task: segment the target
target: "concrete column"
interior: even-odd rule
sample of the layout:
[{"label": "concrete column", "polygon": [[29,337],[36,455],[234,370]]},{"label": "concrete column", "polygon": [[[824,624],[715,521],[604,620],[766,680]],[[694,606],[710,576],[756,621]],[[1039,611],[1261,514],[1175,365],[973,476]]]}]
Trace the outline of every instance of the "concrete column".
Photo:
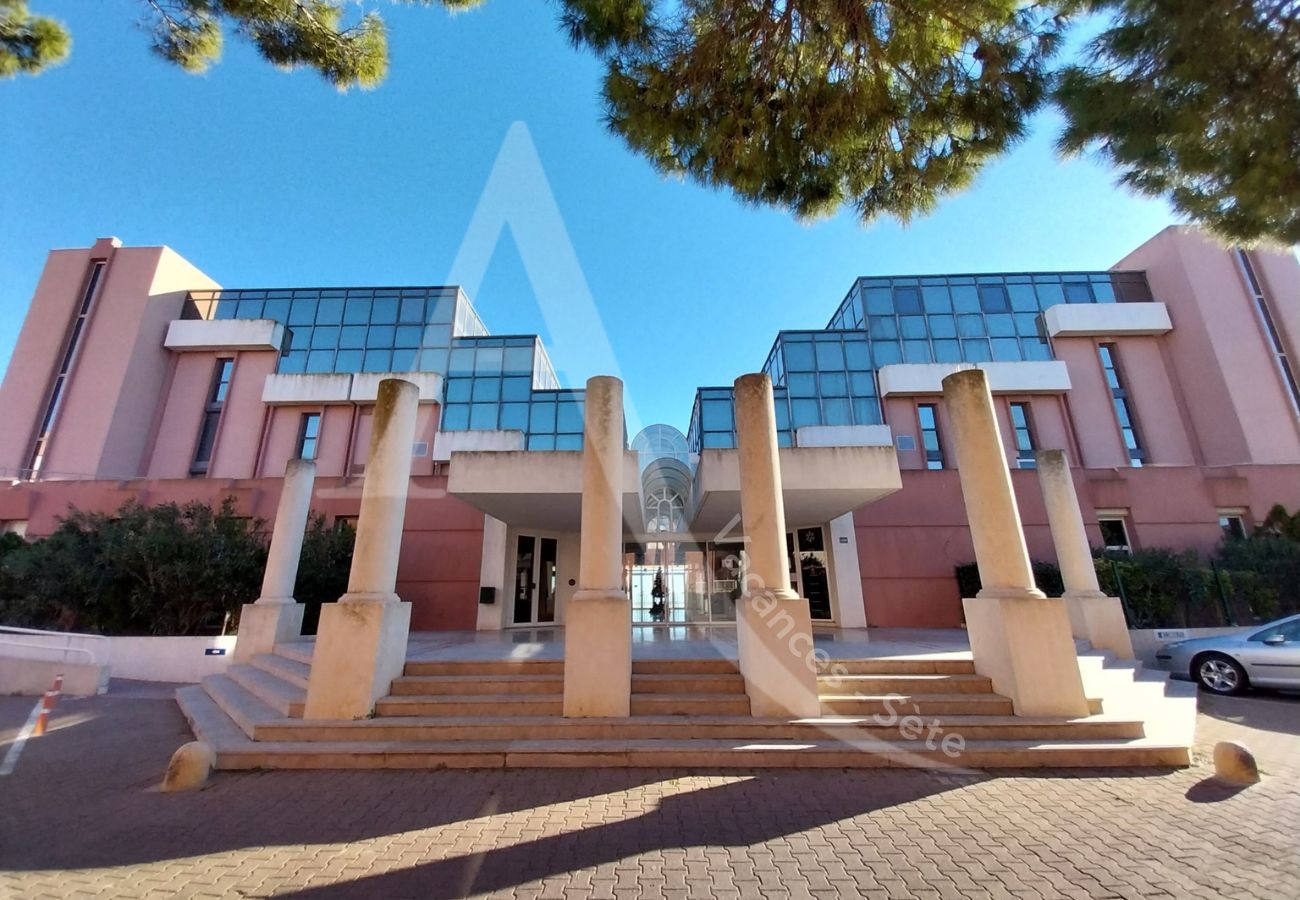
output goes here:
[{"label": "concrete column", "polygon": [[568,603],[565,615],[565,653],[563,714],[567,717],[625,717],[630,715],[631,677],[631,607],[623,588],[623,518],[624,421],[621,380],[610,376],[596,376],[586,382],[579,577],[578,589]]},{"label": "concrete column", "polygon": [[384,379],[378,386],[348,590],[338,603],[323,605],[306,699],[305,719],[355,719],[373,714],[375,701],[389,692],[391,682],[404,669],[411,608],[396,595],[395,589],[419,399],[417,385],[400,379]]},{"label": "concrete column", "polygon": [[1011,699],[1017,716],[1086,716],[1088,710],[1065,602],[1045,597],[1034,585],[1032,570],[987,380],[984,371],[972,368],[956,372],[943,380],[944,401],[951,427],[963,497],[983,587],[975,598],[962,599],[976,671],[991,678],[995,691]]},{"label": "concrete column", "polygon": [[301,635],[303,608],[293,597],[304,535],[309,515],[315,475],[315,462],[294,458],[288,462],[283,479],[260,597],[254,604],[244,604],[240,615],[238,637],[233,656],[236,663],[248,662],[255,655],[272,652],[276,644],[297,640]]},{"label": "concrete column", "polygon": [[1064,585],[1064,595],[1073,635],[1090,642],[1095,648],[1112,652],[1119,658],[1132,659],[1134,655],[1130,636],[1120,599],[1107,596],[1101,591],[1068,460],[1063,450],[1042,450],[1035,454],[1038,477]]},{"label": "concrete column", "polygon": [[742,376],[733,383],[743,529],[747,538],[744,586],[737,610],[737,636],[740,666],[754,717],[806,717],[820,715],[809,605],[791,589],[773,393],[770,379],[765,373]]}]

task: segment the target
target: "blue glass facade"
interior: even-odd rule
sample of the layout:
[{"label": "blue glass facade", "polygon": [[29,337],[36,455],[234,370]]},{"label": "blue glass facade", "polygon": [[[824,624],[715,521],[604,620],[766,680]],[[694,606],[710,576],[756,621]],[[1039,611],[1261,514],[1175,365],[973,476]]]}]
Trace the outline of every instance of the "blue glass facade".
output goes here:
[{"label": "blue glass facade", "polygon": [[512,429],[524,432],[527,449],[581,450],[584,390],[561,390],[546,352],[537,336],[490,336],[466,295],[455,287],[230,290],[190,293],[186,315],[197,319],[272,319],[285,325],[286,335],[276,369],[280,373],[434,372],[445,376],[441,428],[446,431]]},{"label": "blue glass facade", "polygon": [[[882,366],[899,363],[940,363],[1051,360],[1052,350],[1043,325],[1042,311],[1060,303],[1142,302],[1152,298],[1143,272],[1069,272],[858,278],[823,331],[780,331],[763,368],[773,380],[781,444],[789,447],[798,428],[819,425],[874,425],[883,422],[875,372]],[[730,388],[701,388],[697,392],[688,438],[692,451],[715,447],[735,447]]]}]

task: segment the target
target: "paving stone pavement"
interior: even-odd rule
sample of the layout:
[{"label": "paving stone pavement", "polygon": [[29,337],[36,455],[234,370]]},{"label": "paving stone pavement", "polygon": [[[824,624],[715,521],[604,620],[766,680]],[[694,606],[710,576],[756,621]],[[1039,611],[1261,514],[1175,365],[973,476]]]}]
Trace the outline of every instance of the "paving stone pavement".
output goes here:
[{"label": "paving stone pavement", "polygon": [[[1300,699],[1272,698],[1207,702],[1200,726],[1202,743],[1245,735],[1271,773],[1261,785],[1235,792],[1216,785],[1204,764],[1183,771],[1094,771],[970,773],[935,771],[769,772],[685,775],[671,771],[219,772],[203,791],[165,796],[154,789],[172,751],[191,736],[166,691],[146,690],[60,704],[50,733],[29,743],[14,774],[0,779],[0,897],[156,897],[445,898],[483,895],[528,898],[708,898],[833,896],[947,898],[1298,897],[1300,883]],[[0,698],[0,747],[10,742],[32,705],[30,698]]]}]

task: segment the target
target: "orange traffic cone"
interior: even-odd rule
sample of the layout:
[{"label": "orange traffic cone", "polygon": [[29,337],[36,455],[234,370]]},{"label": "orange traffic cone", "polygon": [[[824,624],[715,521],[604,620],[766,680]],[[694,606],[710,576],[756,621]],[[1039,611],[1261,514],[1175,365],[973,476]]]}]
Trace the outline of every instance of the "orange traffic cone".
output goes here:
[{"label": "orange traffic cone", "polygon": [[59,674],[55,678],[52,688],[43,695],[42,707],[32,733],[33,736],[39,736],[45,733],[50,714],[57,704],[61,691],[63,675]]}]

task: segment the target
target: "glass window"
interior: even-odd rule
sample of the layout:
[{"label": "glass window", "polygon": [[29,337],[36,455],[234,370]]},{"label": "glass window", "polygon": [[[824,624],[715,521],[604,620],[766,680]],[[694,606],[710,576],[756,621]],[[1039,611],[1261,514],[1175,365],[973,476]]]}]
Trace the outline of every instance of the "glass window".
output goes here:
[{"label": "glass window", "polygon": [[949,312],[953,309],[947,286],[924,286],[922,290],[923,307],[926,313],[936,313]]},{"label": "glass window", "polygon": [[811,344],[784,341],[786,371],[811,371],[815,369],[813,350]]},{"label": "glass window", "polygon": [[882,287],[865,288],[867,312],[872,315],[893,314],[894,310],[891,289]]},{"label": "glass window", "polygon": [[849,377],[851,392],[856,396],[861,397],[876,396],[876,387],[874,373],[868,372],[852,372]]},{"label": "glass window", "polygon": [[899,318],[900,332],[901,336],[906,339],[923,339],[928,338],[925,318],[921,316],[904,316]]},{"label": "glass window", "polygon": [[372,349],[390,349],[394,346],[395,336],[395,327],[388,325],[373,325],[368,329],[366,347]]},{"label": "glass window", "polygon": [[[314,324],[316,320],[316,302],[311,300],[304,299],[293,301],[290,309],[289,324],[302,326]],[[240,313],[244,312],[242,303]]]},{"label": "glass window", "polygon": [[787,378],[788,395],[792,397],[815,397],[817,393],[816,376],[811,373],[792,373]]},{"label": "glass window", "polygon": [[1005,286],[998,284],[983,284],[978,286],[981,309],[987,313],[995,313],[1010,311],[1010,304]]},{"label": "glass window", "polygon": [[556,437],[552,434],[530,434],[527,443],[527,449],[531,451],[548,451],[556,449]]},{"label": "glass window", "polygon": [[928,323],[930,336],[936,338],[953,338],[957,336],[956,325],[954,317],[950,315],[936,315],[929,317]]},{"label": "glass window", "polygon": [[440,348],[421,351],[419,355],[419,370],[426,372],[446,372],[448,367],[448,350]]},{"label": "glass window", "polygon": [[582,433],[584,425],[584,418],[583,405],[573,400],[559,402],[558,406],[556,431],[562,433]]},{"label": "glass window", "polygon": [[513,374],[531,374],[533,367],[533,347],[510,347],[505,350],[502,362],[502,371]]},{"label": "glass window", "polygon": [[869,346],[865,340],[845,340],[845,348],[846,364],[849,369],[860,370],[867,370],[871,368]]},{"label": "glass window", "polygon": [[577,451],[582,449],[583,443],[583,437],[581,433],[571,434],[556,434],[555,441],[555,449],[562,451]]},{"label": "glass window", "polygon": [[338,342],[340,329],[332,326],[324,326],[311,329],[310,345],[311,349],[331,349],[335,348]]},{"label": "glass window", "polygon": [[1016,338],[996,338],[991,341],[993,361],[1017,361],[1021,359],[1021,354],[1019,342]]},{"label": "glass window", "polygon": [[873,425],[881,423],[879,403],[874,399],[854,399],[852,403],[856,425]]},{"label": "glass window", "polygon": [[304,413],[301,418],[297,451],[297,457],[301,459],[312,460],[316,458],[321,416],[317,413]]},{"label": "glass window", "polygon": [[474,352],[472,348],[460,348],[451,350],[448,375],[471,375],[474,370]]},{"label": "glass window", "polygon": [[824,399],[823,406],[824,425],[852,425],[850,405],[848,399]]},{"label": "glass window", "polygon": [[921,313],[923,310],[919,288],[912,286],[894,286],[893,291],[894,311],[900,315]]},{"label": "glass window", "polygon": [[1025,338],[1021,340],[1022,353],[1025,360],[1036,360],[1040,361],[1051,360],[1052,356],[1050,346],[1047,341],[1041,338]]},{"label": "glass window", "polygon": [[954,340],[936,340],[932,342],[933,350],[936,362],[945,363],[956,363],[962,361],[961,349],[958,341]]},{"label": "glass window", "polygon": [[981,312],[981,308],[979,295],[974,285],[951,285],[950,290],[955,310],[960,313],[976,313]]},{"label": "glass window", "polygon": [[1036,468],[1036,462],[1034,454],[1035,444],[1030,418],[1029,404],[1025,402],[1014,402],[1009,405],[1013,430],[1018,468]]},{"label": "glass window", "polygon": [[703,426],[707,430],[731,430],[733,426],[732,415],[732,402],[721,400],[704,400],[701,405]]},{"label": "glass window", "polygon": [[873,339],[894,339],[898,337],[898,332],[896,320],[893,316],[874,316],[869,319],[869,333]]},{"label": "glass window", "polygon": [[986,316],[986,323],[990,337],[1011,337],[1016,335],[1014,319],[1010,314],[995,314]]},{"label": "glass window", "polygon": [[848,390],[846,375],[842,373],[824,373],[819,376],[820,395],[824,397],[840,397],[847,396]]},{"label": "glass window", "polygon": [[470,430],[493,430],[497,428],[497,421],[498,403],[473,403],[471,407],[470,422]]},{"label": "glass window", "polygon": [[502,380],[502,391],[501,396],[504,401],[525,401],[530,398],[532,382],[530,377],[507,377]]},{"label": "glass window", "polygon": [[307,353],[304,351],[293,351],[281,357],[278,367],[278,371],[284,373],[301,373],[305,371]]},{"label": "glass window", "polygon": [[877,367],[902,362],[902,353],[900,344],[896,341],[875,341],[872,345],[872,353]]},{"label": "glass window", "polygon": [[1092,294],[1088,283],[1081,281],[1070,281],[1063,284],[1063,291],[1066,302],[1071,303],[1088,303],[1092,302]]},{"label": "glass window", "polygon": [[406,348],[415,348],[420,346],[423,334],[423,330],[422,326],[416,326],[407,325],[396,328],[395,335],[394,346]]},{"label": "glass window", "polygon": [[441,423],[442,430],[466,430],[469,425],[469,404],[454,404],[448,403],[444,410]]},{"label": "glass window", "polygon": [[360,349],[365,347],[366,335],[367,330],[365,326],[357,326],[345,326],[339,330],[340,335],[339,340],[339,347],[349,349]]},{"label": "glass window", "polygon": [[479,374],[499,374],[502,369],[504,350],[500,347],[490,347],[480,346],[477,350],[475,361],[475,372]]},{"label": "glass window", "polygon": [[1114,552],[1128,553],[1132,551],[1125,519],[1121,517],[1099,517],[1098,523],[1105,549]]},{"label": "glass window", "polygon": [[918,408],[918,418],[921,430],[921,442],[924,450],[927,469],[936,470],[944,468],[944,460],[937,419],[936,407],[931,404],[920,404]]},{"label": "glass window", "polygon": [[933,361],[928,341],[920,340],[909,340],[903,342],[904,361],[908,363],[928,363]]},{"label": "glass window", "polygon": [[821,370],[843,370],[845,366],[844,353],[839,339],[829,342],[818,342],[815,346],[817,367]]},{"label": "glass window", "polygon": [[529,407],[527,403],[504,403],[501,407],[499,425],[500,429],[525,431],[528,426]]},{"label": "glass window", "polygon": [[363,371],[370,373],[391,371],[391,351],[387,350],[366,350],[363,363]]},{"label": "glass window", "polygon": [[963,361],[974,362],[986,362],[992,360],[988,341],[983,339],[965,339],[961,341]]},{"label": "glass window", "polygon": [[363,325],[369,322],[370,303],[360,298],[351,298],[345,301],[344,318],[344,324]]},{"label": "glass window", "polygon": [[417,298],[407,297],[400,300],[399,321],[403,323],[424,323],[424,298]]},{"label": "glass window", "polygon": [[821,425],[819,402],[815,400],[791,400],[791,425],[796,429],[806,426]]},{"label": "glass window", "polygon": [[370,320],[372,324],[383,324],[388,325],[397,324],[398,302],[397,298],[376,297],[371,304],[371,316]]},{"label": "glass window", "polygon": [[491,377],[480,377],[473,380],[472,399],[474,403],[489,402],[497,402],[500,398],[500,389],[501,383],[500,379]]},{"label": "glass window", "polygon": [[1008,284],[1007,288],[1010,298],[1011,308],[1018,312],[1029,312],[1038,310],[1038,299],[1031,284]]},{"label": "glass window", "polygon": [[1039,313],[1018,313],[1014,316],[1016,333],[1022,336],[1035,337],[1040,336],[1039,327]]},{"label": "glass window", "polygon": [[556,403],[552,401],[534,402],[530,412],[529,431],[534,433],[547,432],[554,432],[556,423]]},{"label": "glass window", "polygon": [[1041,309],[1046,309],[1051,306],[1064,302],[1064,297],[1061,284],[1057,283],[1036,283],[1035,290],[1039,299],[1039,305]]},{"label": "glass window", "polygon": [[1140,440],[1129,403],[1129,398],[1118,362],[1114,344],[1101,344],[1098,348],[1101,363],[1107,383],[1111,390],[1114,408],[1124,444],[1128,451],[1131,465],[1139,468],[1144,464],[1146,456]]},{"label": "glass window", "polygon": [[963,337],[983,337],[986,333],[985,317],[981,315],[962,315],[958,317],[958,326],[959,334]]},{"label": "glass window", "polygon": [[392,354],[391,371],[398,372],[407,372],[415,370],[417,351],[414,349],[395,349]]},{"label": "glass window", "polygon": [[1218,518],[1220,529],[1225,540],[1238,540],[1245,539],[1247,535],[1242,515],[1235,513],[1220,513]]},{"label": "glass window", "polygon": [[293,350],[305,350],[309,348],[312,330],[308,328],[289,329],[289,347]]},{"label": "glass window", "polygon": [[320,374],[332,372],[334,364],[334,350],[313,350],[308,353],[305,372],[313,374]]}]

